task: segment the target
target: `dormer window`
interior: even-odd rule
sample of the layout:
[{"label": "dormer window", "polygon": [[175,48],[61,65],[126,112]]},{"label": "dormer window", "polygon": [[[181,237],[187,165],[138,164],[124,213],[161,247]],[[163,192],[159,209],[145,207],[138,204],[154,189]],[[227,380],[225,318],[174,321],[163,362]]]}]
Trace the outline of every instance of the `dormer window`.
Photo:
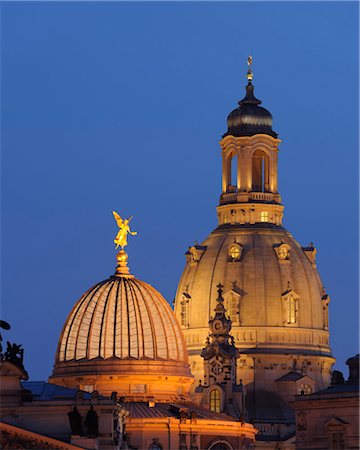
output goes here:
[{"label": "dormer window", "polygon": [[287,300],[288,300],[288,315],[287,322],[290,324],[292,324],[296,323],[297,315],[296,301],[294,297],[291,295],[290,295]]},{"label": "dormer window", "polygon": [[299,320],[298,307],[298,302],[299,296],[290,288],[282,294],[282,298],[284,315],[284,325],[298,325]]}]

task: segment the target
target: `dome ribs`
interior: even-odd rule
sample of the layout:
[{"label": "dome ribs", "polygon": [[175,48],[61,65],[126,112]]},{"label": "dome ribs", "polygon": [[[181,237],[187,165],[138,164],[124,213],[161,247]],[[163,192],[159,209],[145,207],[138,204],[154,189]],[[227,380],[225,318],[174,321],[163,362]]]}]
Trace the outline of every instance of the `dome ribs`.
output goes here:
[{"label": "dome ribs", "polygon": [[[98,391],[108,395],[115,390],[124,388],[124,394],[129,395],[129,383],[136,383],[131,377],[141,376],[149,382],[153,389],[155,385],[167,399],[169,395],[168,384],[164,383],[165,377],[170,377],[171,382],[185,389],[180,395],[187,395],[192,381],[185,344],[180,327],[169,305],[157,290],[148,284],[136,279],[132,276],[119,276],[115,275],[93,287],[83,295],[74,307],[65,324],[63,333],[59,341],[57,358],[50,380],[54,383],[82,389],[84,385],[94,385]],[[131,395],[144,396],[143,392],[131,391]],[[171,393],[172,398],[178,394]]]},{"label": "dome ribs", "polygon": [[112,353],[113,357],[116,357],[116,341],[117,337],[120,339],[120,344],[121,342],[121,335],[117,336],[117,331],[118,313],[117,315],[118,309],[118,305],[117,298],[119,298],[119,294],[121,282],[121,280],[116,283],[117,287],[116,292],[116,296],[114,300],[114,312],[113,331],[113,346]]},{"label": "dome ribs", "polygon": [[147,357],[152,358],[156,358],[157,356],[157,343],[154,322],[153,324],[150,308],[146,298],[144,294],[138,285],[138,283],[134,283],[134,291],[137,290],[142,300],[144,307],[146,310],[146,317],[148,318],[148,322],[150,331],[151,339],[149,339],[149,342],[146,338],[148,334],[144,333],[144,348],[148,342],[149,343],[151,348],[149,349],[151,354],[152,355],[148,355],[148,352],[144,350],[144,356]]},{"label": "dome ribs", "polygon": [[[133,322],[136,329],[136,333],[131,333],[132,337],[132,342],[137,345],[132,345],[130,355],[132,357],[140,358],[140,351],[141,341],[143,344],[143,334],[142,327],[141,316],[138,303],[138,299],[136,295],[134,295],[134,291],[132,287],[132,281],[125,279],[124,281],[127,288],[131,293],[132,300],[131,304],[134,314],[135,319]],[[133,350],[137,355],[132,354]]]},{"label": "dome ribs", "polygon": [[[81,321],[81,317],[79,317],[80,312],[84,307],[86,308],[86,301],[88,305],[93,297],[97,292],[105,283],[105,281],[96,285],[92,288],[80,299],[78,303],[78,307],[72,318],[71,323],[68,330],[68,334],[66,339],[65,350],[65,360],[77,359],[76,356],[77,351],[78,337],[79,329]],[[72,334],[75,334],[74,341],[74,345],[72,351],[69,347],[71,344],[71,340]],[[73,354],[69,358],[68,356],[68,352]],[[77,321],[79,325],[75,329],[76,323]]]},{"label": "dome ribs", "polygon": [[125,279],[122,280],[122,281],[124,296],[126,308],[126,321],[122,323],[127,323],[127,339],[125,337],[125,340],[127,340],[127,354],[124,356],[123,354],[122,357],[128,358],[126,357],[131,357],[131,336],[130,319],[129,302]]},{"label": "dome ribs", "polygon": [[[99,290],[93,297],[89,303],[84,313],[83,317],[83,321],[80,323],[78,336],[77,341],[79,341],[79,337],[81,336],[82,328],[87,326],[86,322],[87,318],[87,314],[91,306],[94,306],[90,317],[90,322],[88,325],[88,329],[86,343],[86,352],[84,357],[88,359],[92,359],[100,356],[96,348],[95,353],[93,347],[98,347],[96,344],[97,339],[101,340],[100,339],[100,325],[98,330],[96,330],[96,314],[101,305],[104,305],[105,303],[101,294],[103,292]],[[106,284],[103,290],[109,292],[112,285]],[[93,346],[93,342],[95,342],[94,346]]]},{"label": "dome ribs", "polygon": [[[108,304],[110,303],[110,299],[112,291],[115,285],[115,282],[112,282],[111,286],[107,294],[106,301],[105,299],[104,305],[99,334],[98,355],[100,357],[105,358],[106,356],[106,345],[108,326],[108,315],[109,309]],[[102,348],[103,346],[103,350],[102,352]]]},{"label": "dome ribs", "polygon": [[162,359],[167,359],[169,354],[168,347],[168,343],[166,337],[166,331],[164,322],[160,312],[159,306],[156,301],[153,300],[152,292],[150,292],[150,286],[140,282],[142,287],[147,294],[153,301],[151,302],[152,306],[152,312],[156,312],[157,317],[155,319],[153,314],[149,315],[152,319],[152,320],[156,319],[161,322],[161,326],[156,326],[156,333],[158,338],[156,348],[157,352],[157,356]]}]

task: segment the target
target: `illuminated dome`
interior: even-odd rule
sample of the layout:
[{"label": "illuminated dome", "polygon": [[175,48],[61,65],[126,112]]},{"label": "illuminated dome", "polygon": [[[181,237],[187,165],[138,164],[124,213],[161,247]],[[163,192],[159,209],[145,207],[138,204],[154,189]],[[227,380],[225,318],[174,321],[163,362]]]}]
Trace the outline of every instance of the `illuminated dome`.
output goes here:
[{"label": "illuminated dome", "polygon": [[264,108],[259,106],[262,102],[254,96],[254,87],[250,81],[249,81],[246,87],[246,95],[242,100],[238,102],[239,107],[231,112],[227,118],[228,130],[224,136],[231,135],[236,137],[243,136],[252,136],[256,134],[266,134],[276,138],[278,134],[272,130],[272,116],[270,112]]},{"label": "illuminated dome", "polygon": [[[224,286],[224,297],[228,313],[232,320],[232,330],[237,346],[240,350],[255,346],[259,349],[298,349],[305,354],[330,354],[326,316],[324,314],[324,293],[320,278],[315,265],[315,249],[311,246],[302,248],[289,232],[282,227],[266,223],[240,225],[236,224],[220,225],[202,244],[192,248],[187,255],[187,263],[178,287],[176,315],[181,319],[181,304],[185,290],[190,298],[187,316],[187,322],[183,324],[183,331],[186,337],[195,330],[199,336],[201,345],[206,338],[209,318],[216,303],[217,284],[221,282]],[[291,298],[294,302],[293,312],[287,308]],[[189,349],[197,346],[194,341],[188,340]]]},{"label": "illuminated dome", "polygon": [[[228,130],[220,142],[221,150],[221,193],[217,208],[218,226],[202,243],[191,246],[186,254],[186,264],[178,286],[175,302],[175,313],[181,325],[189,355],[190,366],[196,382],[203,379],[203,361],[199,355],[207,339],[209,326],[216,302],[218,283],[223,286],[224,305],[231,320],[234,343],[240,354],[237,366],[237,380],[241,379],[253,401],[253,405],[248,404],[252,420],[260,426],[267,415],[264,391],[280,396],[279,401],[287,401],[285,385],[289,373],[295,372],[307,377],[308,390],[323,390],[330,382],[331,368],[334,362],[330,349],[328,312],[330,297],[326,294],[316,267],[316,248],[311,244],[303,248],[282,225],[284,210],[278,188],[278,164],[280,140],[272,129],[272,118],[270,113],[259,106],[261,102],[254,97],[252,82],[251,57],[248,58],[246,97],[239,102],[239,107],[228,116]],[[288,410],[285,415],[280,414],[276,419],[280,424],[293,419],[292,412]],[[277,406],[273,403],[273,420]],[[293,385],[293,394],[298,389]]]},{"label": "illuminated dome", "polygon": [[129,272],[126,253],[122,250],[118,255],[118,267],[115,275],[93,286],[78,300],[66,321],[61,334],[57,351],[54,371],[50,379],[53,383],[93,390],[106,394],[117,391],[119,395],[150,396],[157,393],[159,398],[184,396],[193,380],[189,370],[187,353],[181,329],[169,305],[159,292],[148,284],[135,278]]}]

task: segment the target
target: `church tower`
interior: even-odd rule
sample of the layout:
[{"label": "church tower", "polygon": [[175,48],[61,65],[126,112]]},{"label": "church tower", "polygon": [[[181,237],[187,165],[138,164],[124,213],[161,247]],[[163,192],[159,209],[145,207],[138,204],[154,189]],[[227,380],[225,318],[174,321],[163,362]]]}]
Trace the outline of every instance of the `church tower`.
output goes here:
[{"label": "church tower", "polygon": [[222,162],[222,182],[220,200],[217,207],[218,225],[202,243],[191,246],[186,254],[186,264],[178,286],[175,301],[175,312],[181,325],[189,355],[191,370],[198,383],[204,377],[201,353],[208,331],[208,323],[215,307],[217,284],[222,283],[225,308],[232,322],[232,331],[236,347],[240,353],[237,364],[236,382],[242,379],[247,391],[247,407],[249,415],[265,435],[272,432],[268,426],[268,419],[278,424],[276,433],[283,433],[294,421],[292,410],[288,405],[294,395],[303,391],[309,393],[326,387],[330,381],[331,368],[334,362],[329,344],[328,315],[329,296],[325,291],[316,267],[316,249],[313,244],[301,246],[283,226],[284,210],[278,188],[278,149],[281,142],[272,126],[272,116],[254,95],[252,59],[248,59],[246,95],[229,115],[227,121],[227,130],[220,141]]}]

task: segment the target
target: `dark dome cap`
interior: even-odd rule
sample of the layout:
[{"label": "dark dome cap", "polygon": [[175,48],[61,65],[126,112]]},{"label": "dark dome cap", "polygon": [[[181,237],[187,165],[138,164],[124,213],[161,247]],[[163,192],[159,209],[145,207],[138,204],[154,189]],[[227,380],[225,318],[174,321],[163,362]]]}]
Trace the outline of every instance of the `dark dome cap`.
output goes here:
[{"label": "dark dome cap", "polygon": [[246,87],[246,95],[242,100],[238,102],[239,107],[232,111],[227,118],[228,130],[223,136],[224,137],[230,135],[237,137],[244,136],[251,136],[257,134],[267,134],[277,139],[277,133],[272,130],[272,116],[270,112],[264,108],[259,106],[262,102],[254,96],[254,87],[250,80]]}]

